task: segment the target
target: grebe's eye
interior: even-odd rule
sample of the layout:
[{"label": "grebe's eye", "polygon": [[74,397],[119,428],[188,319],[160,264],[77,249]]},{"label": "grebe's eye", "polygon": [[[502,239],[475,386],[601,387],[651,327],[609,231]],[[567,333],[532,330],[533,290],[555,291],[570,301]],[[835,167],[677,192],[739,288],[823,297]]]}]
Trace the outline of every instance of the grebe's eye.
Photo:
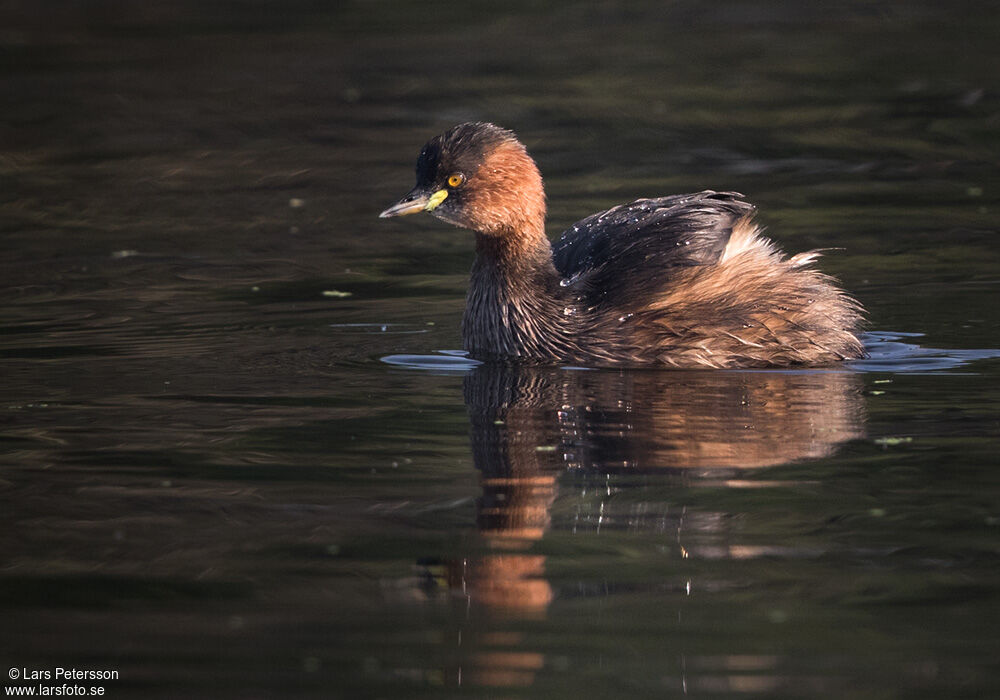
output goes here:
[{"label": "grebe's eye", "polygon": [[465,177],[460,173],[454,173],[448,178],[447,183],[451,188],[457,188],[465,182]]}]

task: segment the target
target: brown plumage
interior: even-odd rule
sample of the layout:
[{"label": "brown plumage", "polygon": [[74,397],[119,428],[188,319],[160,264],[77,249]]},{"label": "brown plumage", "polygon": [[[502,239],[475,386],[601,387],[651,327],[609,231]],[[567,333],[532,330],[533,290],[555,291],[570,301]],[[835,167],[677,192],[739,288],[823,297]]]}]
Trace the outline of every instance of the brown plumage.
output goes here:
[{"label": "brown plumage", "polygon": [[575,362],[596,365],[659,364],[677,367],[774,367],[827,364],[864,355],[857,335],[862,308],[827,276],[811,268],[818,251],[784,257],[751,220],[755,208],[736,193],[710,191],[635,201],[591,216],[575,224],[552,245],[545,235],[545,196],[539,169],[512,132],[484,122],[458,125],[427,143],[418,158],[415,189],[380,215],[384,218],[426,211],[447,222],[476,232],[476,253],[462,326],[465,348],[476,358],[521,358],[534,361]]}]

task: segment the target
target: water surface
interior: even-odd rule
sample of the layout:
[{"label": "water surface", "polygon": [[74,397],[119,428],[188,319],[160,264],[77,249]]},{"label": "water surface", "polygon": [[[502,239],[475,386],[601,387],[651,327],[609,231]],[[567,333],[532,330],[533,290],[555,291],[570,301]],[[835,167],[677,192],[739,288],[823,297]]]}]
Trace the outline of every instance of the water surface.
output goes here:
[{"label": "water surface", "polygon": [[[219,4],[15,3],[2,10],[0,194],[0,449],[2,660],[11,668],[117,668],[108,697],[718,697],[987,697],[998,694],[998,390],[1000,386],[997,237],[1000,89],[996,76],[998,19],[990,3],[837,4],[820,8],[785,2],[475,6],[297,2],[274,4],[238,1]],[[381,222],[376,214],[411,187],[413,160],[425,138],[465,119],[489,119],[518,130],[546,176],[552,236],[589,213],[636,197],[709,189],[745,191],[784,250],[831,248],[821,263],[870,309],[869,358],[834,370],[778,372],[623,371],[480,365],[461,356],[458,329],[472,249],[470,236],[427,217]]]}]

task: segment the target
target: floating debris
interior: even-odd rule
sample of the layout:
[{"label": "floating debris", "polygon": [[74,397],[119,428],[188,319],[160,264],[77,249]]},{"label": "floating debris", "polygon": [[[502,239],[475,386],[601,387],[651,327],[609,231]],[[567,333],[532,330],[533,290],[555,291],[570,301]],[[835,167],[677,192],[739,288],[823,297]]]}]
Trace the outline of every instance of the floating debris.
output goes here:
[{"label": "floating debris", "polygon": [[911,443],[914,439],[908,436],[906,437],[888,437],[878,438],[874,440],[875,443],[884,447],[891,446],[896,446],[902,444]]},{"label": "floating debris", "polygon": [[342,291],[338,290],[325,290],[321,293],[324,297],[337,298],[344,298],[352,296],[351,292]]}]

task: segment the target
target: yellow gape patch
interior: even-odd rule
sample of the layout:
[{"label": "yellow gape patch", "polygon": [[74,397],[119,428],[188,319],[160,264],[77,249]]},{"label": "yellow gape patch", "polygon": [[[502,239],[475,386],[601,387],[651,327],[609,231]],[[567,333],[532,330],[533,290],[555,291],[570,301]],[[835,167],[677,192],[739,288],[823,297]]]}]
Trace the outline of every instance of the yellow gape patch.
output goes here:
[{"label": "yellow gape patch", "polygon": [[432,211],[438,206],[448,197],[448,190],[441,189],[432,194],[424,208],[425,211]]}]

